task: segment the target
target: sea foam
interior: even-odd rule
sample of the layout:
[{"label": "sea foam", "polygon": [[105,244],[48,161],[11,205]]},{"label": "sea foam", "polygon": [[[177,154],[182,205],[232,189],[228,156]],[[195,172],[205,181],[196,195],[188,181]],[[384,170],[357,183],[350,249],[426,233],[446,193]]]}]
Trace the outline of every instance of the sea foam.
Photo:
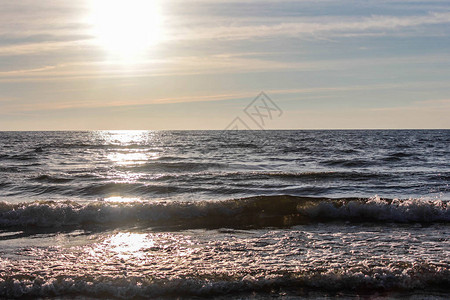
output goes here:
[{"label": "sea foam", "polygon": [[39,201],[27,203],[13,204],[6,202],[0,202],[0,228],[21,227],[62,227],[97,226],[114,227],[126,225],[171,226],[183,228],[256,227],[279,227],[320,222],[346,221],[353,222],[433,223],[437,222],[446,223],[450,222],[450,210],[446,201],[436,200],[411,199],[407,200],[371,198],[367,199],[346,198],[338,199],[298,197],[282,195],[280,196],[261,196],[221,201],[165,201],[116,203],[103,201],[97,201],[83,204],[71,201]]}]

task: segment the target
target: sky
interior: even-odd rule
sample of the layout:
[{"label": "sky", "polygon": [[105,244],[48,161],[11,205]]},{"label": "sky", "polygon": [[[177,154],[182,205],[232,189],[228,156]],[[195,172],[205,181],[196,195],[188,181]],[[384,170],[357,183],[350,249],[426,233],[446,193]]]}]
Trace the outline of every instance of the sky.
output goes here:
[{"label": "sky", "polygon": [[[382,0],[371,1],[311,0],[257,0],[166,0],[156,1],[134,0],[81,0],[77,1],[35,0],[0,0],[0,130],[92,130],[135,129],[158,130],[185,129],[279,129],[450,128],[450,1]],[[257,98],[263,90],[266,99]]]}]

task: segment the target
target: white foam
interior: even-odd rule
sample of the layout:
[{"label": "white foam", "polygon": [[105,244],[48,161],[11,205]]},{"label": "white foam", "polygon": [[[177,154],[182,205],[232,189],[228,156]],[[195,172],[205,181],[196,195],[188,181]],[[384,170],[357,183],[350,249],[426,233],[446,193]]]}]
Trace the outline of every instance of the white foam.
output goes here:
[{"label": "white foam", "polygon": [[423,200],[419,199],[401,200],[384,200],[377,197],[366,200],[336,200],[280,196],[262,196],[243,199],[220,201],[203,201],[183,202],[179,201],[163,202],[123,202],[119,203],[99,201],[85,204],[69,201],[58,202],[52,201],[15,204],[0,201],[0,227],[28,226],[47,227],[90,225],[103,225],[107,226],[128,225],[147,223],[154,225],[176,225],[180,223],[189,223],[207,227],[217,225],[224,227],[237,225],[250,226],[254,225],[275,226],[284,225],[278,221],[284,217],[296,217],[294,223],[284,224],[289,225],[319,221],[336,220],[360,221],[419,222],[450,222],[450,208],[445,201],[437,200]]},{"label": "white foam", "polygon": [[420,272],[420,267],[415,270],[405,269],[402,273],[385,269],[367,273],[357,272],[353,273],[349,271],[341,272],[332,271],[328,272],[313,272],[305,274],[290,274],[278,275],[274,274],[256,278],[250,275],[239,278],[205,279],[198,278],[149,280],[144,278],[119,278],[115,277],[89,278],[89,276],[76,278],[69,277],[24,279],[18,279],[13,277],[0,278],[0,296],[9,298],[30,297],[46,297],[70,295],[75,296],[100,297],[112,297],[121,299],[138,298],[171,297],[212,297],[217,296],[250,294],[255,292],[269,295],[277,290],[298,292],[302,290],[306,292],[310,291],[327,293],[328,292],[342,292],[366,295],[379,292],[400,291],[406,292],[426,290],[430,293],[437,290],[441,293],[448,292],[449,270],[431,270],[424,272]]},{"label": "white foam", "polygon": [[338,205],[334,202],[328,201],[323,201],[301,210],[301,211],[314,218],[338,219],[347,220],[378,221],[401,222],[405,223],[416,222],[450,222],[450,208],[447,203],[441,200],[431,200],[417,199],[401,200],[397,199],[391,200],[384,200],[376,196],[365,201],[360,201],[354,200],[342,203],[342,205]]}]

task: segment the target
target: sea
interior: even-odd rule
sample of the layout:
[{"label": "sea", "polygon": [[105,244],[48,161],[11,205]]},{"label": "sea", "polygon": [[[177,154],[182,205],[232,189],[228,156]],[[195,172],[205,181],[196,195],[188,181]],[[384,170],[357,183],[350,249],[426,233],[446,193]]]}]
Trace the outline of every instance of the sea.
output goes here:
[{"label": "sea", "polygon": [[130,131],[0,132],[0,298],[46,299],[325,299],[449,299],[450,292],[450,130],[226,130],[222,131]]}]

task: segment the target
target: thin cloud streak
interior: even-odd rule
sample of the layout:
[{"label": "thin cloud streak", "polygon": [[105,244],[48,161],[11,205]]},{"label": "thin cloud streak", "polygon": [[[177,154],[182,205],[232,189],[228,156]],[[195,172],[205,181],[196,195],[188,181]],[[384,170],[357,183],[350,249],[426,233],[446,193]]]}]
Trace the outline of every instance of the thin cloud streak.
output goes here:
[{"label": "thin cloud streak", "polygon": [[[324,17],[306,18],[296,18],[304,21],[298,22],[283,22],[269,25],[263,24],[250,26],[238,23],[245,20],[237,19],[237,25],[221,25],[211,26],[211,22],[206,22],[200,17],[196,26],[190,27],[183,24],[168,29],[168,34],[166,42],[181,40],[202,40],[206,39],[219,40],[242,40],[258,38],[303,37],[309,37],[326,38],[326,36],[335,37],[370,36],[396,34],[408,34],[403,30],[424,26],[450,23],[450,13],[431,12],[426,15],[415,15],[402,17],[377,15],[369,17],[359,18],[344,16],[329,18],[333,21],[323,21]],[[35,39],[42,40],[26,44],[28,36],[21,37],[21,31],[16,32],[17,40],[24,39],[18,44],[13,43],[0,46],[0,56],[11,55],[20,55],[52,51],[63,50],[72,47],[82,47],[92,46],[97,47],[95,37],[85,33],[89,27],[81,27],[84,32],[66,32],[64,36],[59,35],[53,36],[54,29],[50,28],[35,33]],[[46,38],[49,34],[52,38]],[[404,31],[399,33],[400,28]]]},{"label": "thin cloud streak", "polygon": [[11,70],[0,72],[0,82],[57,81],[110,78],[132,78],[197,75],[206,74],[223,74],[280,71],[317,71],[332,70],[341,71],[356,68],[386,65],[404,65],[437,64],[450,63],[450,55],[431,56],[427,55],[417,56],[398,56],[382,58],[373,58],[369,60],[365,58],[319,60],[300,62],[281,61],[241,57],[231,54],[224,54],[220,55],[176,57],[164,59],[147,60],[131,68],[124,68],[120,62],[113,62],[103,61],[68,63],[44,66],[30,69]]},{"label": "thin cloud streak", "polygon": [[[176,37],[179,39],[214,39],[239,40],[253,38],[261,38],[287,36],[296,37],[305,35],[310,36],[328,34],[336,35],[343,34],[367,32],[370,34],[377,30],[392,30],[410,28],[429,25],[444,24],[450,23],[450,13],[438,13],[434,12],[423,16],[408,16],[404,17],[384,16],[375,16],[354,20],[348,20],[350,17],[341,17],[340,20],[335,20],[331,22],[302,22],[280,23],[273,25],[265,25],[247,26],[243,25],[235,26],[224,26],[214,27],[206,29],[202,28],[194,28],[184,32]],[[315,20],[324,20],[321,16]]]},{"label": "thin cloud streak", "polygon": [[[170,97],[150,99],[146,98],[135,100],[125,99],[122,101],[99,101],[99,99],[70,101],[50,102],[47,103],[43,102],[38,103],[5,105],[2,113],[29,112],[50,111],[54,111],[72,109],[98,108],[117,107],[128,107],[152,105],[174,104],[204,102],[211,102],[235,100],[245,99],[252,100],[260,91],[254,90],[249,91],[241,91],[236,93],[203,95],[196,95],[177,97]],[[382,90],[401,88],[426,87],[434,88],[441,87],[445,87],[448,82],[421,82],[398,84],[385,84],[365,85],[326,87],[309,88],[299,89],[273,89],[265,91],[271,95],[288,95],[315,94],[327,92],[344,92],[359,91]],[[437,104],[434,106],[444,106],[450,104],[450,100],[445,99],[441,100],[425,100],[413,102],[413,106],[407,106],[415,108],[429,104]],[[377,111],[401,109],[403,107],[372,108]]]},{"label": "thin cloud streak", "polygon": [[56,52],[60,51],[61,52],[66,49],[73,49],[73,47],[91,47],[92,43],[87,41],[83,39],[83,40],[68,41],[54,42],[47,42],[31,43],[16,45],[12,45],[0,46],[0,56],[14,56],[27,55],[39,53]]}]

